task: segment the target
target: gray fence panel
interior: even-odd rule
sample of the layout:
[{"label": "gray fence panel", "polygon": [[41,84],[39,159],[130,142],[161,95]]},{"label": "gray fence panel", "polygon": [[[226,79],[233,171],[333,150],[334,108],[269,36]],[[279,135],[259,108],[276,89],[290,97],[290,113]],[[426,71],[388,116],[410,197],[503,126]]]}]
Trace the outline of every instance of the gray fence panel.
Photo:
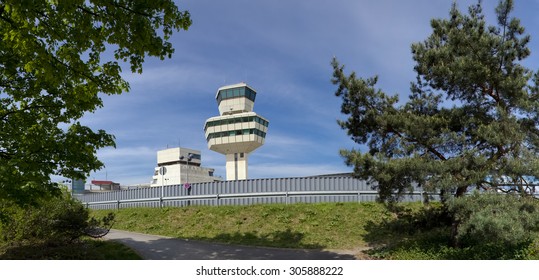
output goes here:
[{"label": "gray fence panel", "polygon": [[[225,205],[248,205],[266,203],[277,203],[281,204],[294,203],[347,202],[357,202],[376,201],[377,195],[367,182],[350,177],[304,177],[300,178],[277,178],[198,183],[193,183],[190,193],[181,185],[173,185],[161,187],[142,188],[90,194],[78,196],[81,201],[93,209],[112,209],[132,207],[158,207],[162,204],[158,201],[162,194],[165,199],[162,205],[173,207],[181,207],[189,205],[210,205],[214,206]],[[422,199],[421,193],[417,193],[412,196],[406,195],[403,201],[417,201]],[[210,196],[209,198],[199,199],[188,199],[188,196]],[[171,197],[176,200],[166,200]],[[133,202],[128,200],[142,200]]]}]

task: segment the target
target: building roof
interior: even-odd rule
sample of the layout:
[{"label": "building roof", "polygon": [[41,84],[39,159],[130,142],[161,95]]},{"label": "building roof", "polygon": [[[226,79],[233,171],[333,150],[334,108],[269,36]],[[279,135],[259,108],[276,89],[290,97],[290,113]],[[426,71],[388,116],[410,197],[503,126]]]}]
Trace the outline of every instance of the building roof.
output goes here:
[{"label": "building roof", "polygon": [[260,115],[259,115],[255,112],[241,112],[243,113],[239,113],[230,115],[221,115],[213,117],[208,118],[206,121],[206,123],[210,121],[218,120],[233,119],[241,117],[257,116],[269,122],[266,118]]},{"label": "building roof", "polygon": [[91,183],[95,185],[115,185],[119,183],[114,183],[113,181],[103,180],[92,180]]}]

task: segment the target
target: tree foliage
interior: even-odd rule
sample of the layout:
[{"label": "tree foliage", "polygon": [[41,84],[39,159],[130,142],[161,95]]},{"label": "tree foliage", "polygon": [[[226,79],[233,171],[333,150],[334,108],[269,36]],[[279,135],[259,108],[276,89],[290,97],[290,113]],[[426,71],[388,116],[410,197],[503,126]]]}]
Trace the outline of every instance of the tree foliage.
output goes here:
[{"label": "tree foliage", "polygon": [[519,20],[510,16],[513,6],[513,1],[500,1],[496,9],[497,25],[488,25],[482,11],[481,2],[468,8],[468,14],[462,13],[454,3],[447,19],[431,19],[432,34],[423,42],[414,43],[411,48],[417,77],[411,84],[409,99],[400,103],[398,96],[391,96],[376,87],[377,77],[359,79],[353,71],[349,76],[344,73],[344,67],[335,58],[332,63],[334,70],[332,82],[337,85],[336,96],[343,98],[341,112],[349,117],[339,123],[354,141],[367,147],[366,151],[356,150],[341,150],[347,164],[354,166],[355,174],[360,178],[374,181],[382,199],[395,199],[417,185],[428,191],[440,191],[445,198],[450,194],[460,196],[472,188],[485,190],[492,189],[530,193],[533,189],[531,179],[539,177],[539,131],[537,126],[539,119],[539,73],[526,68],[520,62],[531,54],[527,46],[531,36],[525,34]]},{"label": "tree foliage", "polygon": [[128,63],[132,72],[141,73],[144,60],[148,55],[162,59],[172,56],[174,50],[169,40],[174,31],[188,28],[191,23],[189,12],[178,9],[172,0],[47,0],[0,0],[0,198],[23,204],[30,203],[44,195],[57,192],[56,186],[50,179],[51,174],[72,178],[78,178],[103,166],[96,156],[96,149],[107,146],[114,146],[114,137],[102,130],[94,131],[77,121],[87,112],[93,112],[103,105],[99,94],[119,94],[129,90],[129,85],[121,76],[120,62]]},{"label": "tree foliage", "polygon": [[78,200],[74,198],[65,190],[58,196],[54,197],[40,198],[38,206],[29,206],[21,207],[16,205],[12,202],[5,202],[2,208],[3,212],[8,212],[8,215],[3,215],[0,220],[0,243],[4,243],[8,245],[35,244],[49,244],[49,245],[70,243],[78,240],[83,236],[88,236],[96,238],[101,237],[107,234],[112,226],[115,217],[113,213],[109,213],[98,220],[90,216],[90,211]]},{"label": "tree foliage", "polygon": [[517,256],[526,252],[533,244],[539,230],[539,208],[536,200],[511,194],[505,195],[491,192],[482,194],[476,192],[471,195],[451,200],[449,208],[459,226],[455,236],[456,245],[465,250],[477,253],[479,259],[507,259],[522,258],[527,256]]}]

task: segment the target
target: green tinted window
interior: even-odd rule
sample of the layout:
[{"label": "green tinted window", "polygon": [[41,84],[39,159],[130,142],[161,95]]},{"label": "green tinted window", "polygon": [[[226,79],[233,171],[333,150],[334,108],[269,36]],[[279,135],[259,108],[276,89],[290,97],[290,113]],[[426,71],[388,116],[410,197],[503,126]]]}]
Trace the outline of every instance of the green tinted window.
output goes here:
[{"label": "green tinted window", "polygon": [[269,124],[269,122],[261,118],[252,116],[248,116],[250,117],[240,117],[222,120],[212,121],[207,123],[205,127],[208,127],[231,124],[240,123],[246,123],[255,121],[256,122],[262,125],[267,127]]},{"label": "green tinted window", "polygon": [[256,94],[257,93],[252,90],[246,87],[238,87],[240,88],[236,88],[221,90],[219,93],[217,97],[217,102],[219,103],[223,100],[233,98],[241,97],[245,97],[254,102],[255,100]]},{"label": "green tinted window", "polygon": [[266,134],[266,133],[257,129],[243,129],[245,130],[240,130],[226,131],[222,132],[212,133],[208,135],[207,140],[209,140],[215,138],[225,137],[239,135],[245,135],[252,134],[260,136],[265,138]]}]

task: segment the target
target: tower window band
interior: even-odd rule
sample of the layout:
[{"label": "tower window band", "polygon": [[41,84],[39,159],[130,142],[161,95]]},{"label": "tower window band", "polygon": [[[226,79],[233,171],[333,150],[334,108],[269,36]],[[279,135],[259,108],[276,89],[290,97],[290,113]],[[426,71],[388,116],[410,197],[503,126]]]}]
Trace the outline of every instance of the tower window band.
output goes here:
[{"label": "tower window band", "polygon": [[206,122],[204,130],[207,130],[208,127],[218,126],[223,125],[239,123],[253,122],[254,121],[268,128],[269,122],[259,117],[255,116],[250,116],[248,117],[239,117],[213,121]]},{"label": "tower window band", "polygon": [[242,130],[237,130],[218,132],[214,133],[210,133],[207,138],[208,142],[211,139],[231,136],[242,135],[248,135],[252,134],[265,138],[266,134],[266,133],[257,129],[246,129]]},{"label": "tower window band", "polygon": [[256,97],[256,92],[247,87],[242,87],[238,88],[234,88],[226,89],[219,91],[219,92],[216,99],[218,104],[223,100],[234,98],[243,97],[245,97],[250,100],[254,102]]}]

